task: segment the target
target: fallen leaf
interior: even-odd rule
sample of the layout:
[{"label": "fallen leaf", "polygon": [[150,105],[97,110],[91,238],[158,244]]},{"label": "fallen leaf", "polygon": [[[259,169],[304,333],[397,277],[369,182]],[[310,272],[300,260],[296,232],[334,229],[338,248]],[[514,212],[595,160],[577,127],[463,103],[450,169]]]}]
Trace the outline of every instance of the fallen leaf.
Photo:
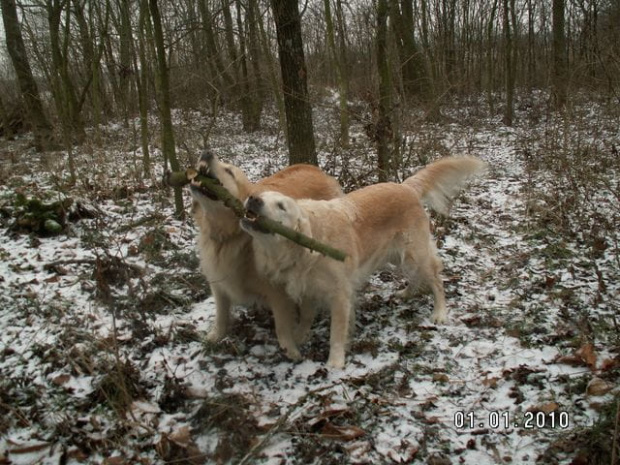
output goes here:
[{"label": "fallen leaf", "polygon": [[586,365],[592,369],[596,368],[597,357],[592,343],[585,343],[576,351],[576,355],[582,359]]},{"label": "fallen leaf", "polygon": [[594,376],[587,385],[586,390],[587,395],[592,396],[601,396],[606,394],[611,391],[614,387],[614,385],[598,377]]},{"label": "fallen leaf", "polygon": [[114,457],[109,457],[104,459],[102,463],[102,465],[124,465],[126,462],[124,458],[119,456],[112,456]]},{"label": "fallen leaf", "polygon": [[34,452],[38,452],[50,447],[51,444],[47,442],[24,443],[16,442],[18,441],[7,440],[7,442],[10,446],[9,453],[14,455],[34,453]]},{"label": "fallen leaf", "polygon": [[177,430],[168,435],[168,438],[176,444],[182,447],[186,448],[190,445],[191,441],[190,428],[187,426],[182,426]]},{"label": "fallen leaf", "polygon": [[606,359],[601,362],[601,368],[600,366],[601,371],[608,371],[612,370],[616,368],[620,365],[620,359],[616,358],[614,359]]},{"label": "fallen leaf", "polygon": [[533,406],[529,408],[528,409],[529,412],[542,412],[546,414],[548,414],[554,412],[559,409],[559,405],[555,402],[549,402],[547,403],[541,404]]},{"label": "fallen leaf", "polygon": [[61,386],[68,382],[71,378],[71,376],[66,374],[62,375],[57,376],[51,380],[53,384],[57,386]]},{"label": "fallen leaf", "polygon": [[498,381],[502,378],[496,377],[492,377],[490,378],[486,378],[482,380],[482,384],[487,387],[494,389],[497,387]]},{"label": "fallen leaf", "polygon": [[366,432],[360,428],[356,426],[350,425],[335,425],[331,422],[327,422],[323,427],[321,431],[322,435],[329,438],[334,439],[345,441],[349,441],[365,436]]},{"label": "fallen leaf", "polygon": [[553,361],[556,363],[564,364],[574,366],[583,366],[584,362],[582,358],[576,355],[567,355],[563,356],[559,356]]}]

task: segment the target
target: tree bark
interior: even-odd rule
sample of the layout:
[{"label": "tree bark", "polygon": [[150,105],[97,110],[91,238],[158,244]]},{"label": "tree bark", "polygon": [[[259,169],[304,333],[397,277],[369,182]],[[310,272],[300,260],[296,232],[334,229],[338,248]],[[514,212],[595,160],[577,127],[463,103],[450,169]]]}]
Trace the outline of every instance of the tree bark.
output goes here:
[{"label": "tree bark", "polygon": [[[149,0],[149,6],[151,17],[153,24],[153,33],[157,57],[158,70],[157,74],[158,78],[160,94],[160,114],[162,129],[162,150],[164,154],[164,160],[170,164],[170,168],[174,171],[179,170],[179,163],[176,156],[174,133],[171,114],[171,104],[169,88],[169,79],[162,25],[157,0]],[[184,208],[181,188],[178,187],[174,189],[175,205],[175,213],[178,218],[184,217]]]},{"label": "tree bark", "polygon": [[[346,73],[346,60],[343,48],[338,49],[336,44],[333,20],[331,9],[330,0],[324,0],[324,5],[326,25],[326,29],[329,47],[331,51],[334,65],[336,71],[339,90],[340,129],[340,145],[347,148],[349,144],[349,123],[348,100],[348,81]],[[343,20],[342,16],[338,15],[338,20]],[[337,10],[342,6],[338,5]]]},{"label": "tree bark", "polygon": [[150,27],[148,0],[140,0],[139,11],[138,55],[139,67],[135,63],[134,68],[139,70],[136,76],[136,86],[138,90],[138,98],[140,118],[140,125],[141,143],[143,159],[143,172],[145,177],[149,177],[151,173],[150,151],[148,142],[149,138],[148,119],[149,103],[148,105],[150,67],[147,58],[145,30]]},{"label": "tree bark", "polygon": [[53,135],[52,128],[45,115],[37,86],[29,62],[18,19],[15,0],[0,0],[5,31],[5,35],[8,52],[15,70],[22,97],[24,101],[33,132],[37,150],[45,151],[53,144]]},{"label": "tree bark", "polygon": [[276,27],[286,114],[289,154],[289,164],[303,163],[318,164],[315,145],[312,114],[307,85],[307,71],[305,61],[301,31],[301,20],[297,0],[271,0]]},{"label": "tree bark", "polygon": [[400,62],[400,67],[404,89],[407,96],[423,100],[428,96],[433,96],[428,90],[428,81],[422,56],[415,41],[414,26],[414,18],[411,0],[391,0],[390,9],[390,15],[393,21]]},{"label": "tree bark", "polygon": [[504,123],[508,126],[512,126],[514,114],[514,89],[515,85],[514,54],[514,41],[511,29],[511,13],[514,8],[514,0],[504,0],[503,5],[504,6],[503,17],[505,52],[504,60],[505,70],[505,79],[506,105],[504,117]]},{"label": "tree bark", "polygon": [[[85,135],[84,127],[80,113],[81,113],[74,84],[69,73],[68,53],[70,36],[70,10],[68,0],[51,0],[47,5],[48,22],[50,31],[50,43],[52,63],[52,80],[54,97],[57,103],[58,112],[67,144],[71,144],[74,137],[79,143],[84,139]],[[61,38],[61,22],[63,11],[66,7],[66,19],[65,17],[64,33]]]},{"label": "tree bark", "polygon": [[379,182],[383,182],[387,181],[390,168],[390,142],[392,131],[390,114],[392,102],[391,76],[388,57],[387,36],[387,31],[388,5],[387,0],[378,0],[377,7],[377,20],[376,51],[379,80],[379,90],[378,113],[376,124],[376,134],[378,157],[378,176]]},{"label": "tree bark", "polygon": [[552,8],[553,62],[552,89],[552,96],[553,104],[556,109],[560,109],[565,106],[567,98],[567,66],[565,50],[566,43],[565,34],[565,0],[553,0]]}]

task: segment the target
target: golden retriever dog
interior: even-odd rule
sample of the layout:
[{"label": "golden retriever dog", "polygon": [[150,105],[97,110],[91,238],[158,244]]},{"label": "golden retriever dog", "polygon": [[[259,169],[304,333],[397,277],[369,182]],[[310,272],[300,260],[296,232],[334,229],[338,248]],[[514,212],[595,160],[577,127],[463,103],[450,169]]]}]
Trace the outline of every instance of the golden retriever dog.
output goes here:
[{"label": "golden retriever dog", "polygon": [[[256,265],[260,273],[273,283],[284,287],[288,295],[301,306],[299,327],[286,328],[295,334],[284,336],[300,344],[306,338],[317,307],[325,306],[330,309],[330,350],[328,366],[343,369],[345,362],[345,351],[350,326],[354,320],[352,307],[355,290],[364,283],[372,272],[389,263],[398,265],[410,283],[402,293],[403,298],[411,295],[420,284],[430,287],[434,296],[434,309],[430,319],[436,323],[444,323],[447,316],[443,284],[440,274],[442,266],[430,233],[430,224],[423,203],[440,212],[447,213],[452,199],[458,192],[468,177],[480,173],[486,164],[474,157],[454,157],[441,159],[429,165],[400,184],[382,183],[363,188],[340,198],[325,201],[309,200],[296,200],[277,192],[263,192],[249,196],[245,203],[248,214],[241,221],[242,228],[253,236]],[[322,242],[342,250],[347,254],[347,260],[340,262],[311,251],[279,236],[264,232],[254,224],[258,216],[268,217]]]},{"label": "golden retriever dog", "polygon": [[[256,270],[251,237],[240,229],[238,220],[232,211],[199,187],[191,185],[191,192],[193,199],[192,213],[198,227],[198,244],[201,270],[209,282],[216,305],[215,323],[207,335],[207,339],[214,342],[222,339],[229,333],[232,306],[258,304],[270,307],[273,312],[279,341],[284,350],[291,359],[299,359],[300,355],[294,343],[287,340],[286,334],[280,334],[282,326],[286,328],[296,323],[296,305],[281,288],[270,282]],[[243,201],[251,194],[255,195],[266,190],[280,192],[294,198],[329,199],[343,195],[338,182],[315,166],[307,165],[293,165],[255,184],[251,183],[241,169],[233,165],[221,162],[212,153],[204,152],[198,166],[206,170],[207,175],[218,179],[234,196]]]}]

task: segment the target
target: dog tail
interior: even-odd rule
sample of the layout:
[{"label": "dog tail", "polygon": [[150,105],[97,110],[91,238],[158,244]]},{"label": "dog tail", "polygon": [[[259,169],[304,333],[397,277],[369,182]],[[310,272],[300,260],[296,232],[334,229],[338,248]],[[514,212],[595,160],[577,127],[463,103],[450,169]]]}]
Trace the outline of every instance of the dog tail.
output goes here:
[{"label": "dog tail", "polygon": [[416,191],[424,203],[436,211],[445,215],[448,214],[453,198],[458,194],[468,178],[480,174],[486,170],[486,163],[476,157],[446,157],[430,164],[402,182]]}]

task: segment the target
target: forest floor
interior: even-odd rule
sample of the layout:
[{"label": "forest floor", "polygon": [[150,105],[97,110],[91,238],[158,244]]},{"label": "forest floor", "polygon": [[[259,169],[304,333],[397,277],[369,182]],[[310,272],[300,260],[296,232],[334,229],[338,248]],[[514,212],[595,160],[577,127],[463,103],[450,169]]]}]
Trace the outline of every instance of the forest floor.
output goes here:
[{"label": "forest floor", "polygon": [[[356,329],[343,371],[326,370],[329,336],[327,315],[316,323],[300,364],[286,360],[277,346],[270,313],[261,308],[238,308],[232,336],[215,345],[202,342],[214,316],[214,303],[204,278],[198,272],[193,220],[175,220],[170,192],[161,187],[162,164],[155,134],[152,138],[154,175],[144,180],[139,174],[142,161],[134,125],[111,124],[89,133],[89,143],[74,149],[78,181],[69,185],[66,153],[35,153],[25,138],[0,144],[0,464],[258,463],[263,464],[419,463],[440,464],[611,463],[612,450],[619,447],[617,425],[620,367],[620,333],[618,303],[620,292],[620,119],[609,103],[585,97],[563,117],[547,112],[543,95],[533,94],[520,98],[515,127],[504,127],[500,117],[485,117],[486,105],[478,100],[451,102],[440,122],[427,122],[418,114],[403,120],[404,135],[399,180],[419,166],[443,155],[475,155],[489,162],[489,173],[473,182],[455,202],[449,219],[433,215],[434,232],[443,262],[450,321],[441,327],[428,322],[433,300],[426,295],[404,303],[392,297],[405,282],[390,269],[375,274],[358,296]],[[238,117],[227,113],[214,121],[198,113],[176,113],[178,153],[184,167],[192,164],[205,131],[210,131],[209,146],[223,159],[241,166],[254,181],[285,166],[286,152],[275,119],[265,119],[263,132],[244,134]],[[342,150],[335,145],[336,111],[327,104],[314,114],[321,165],[348,190],[374,182],[374,151],[359,121],[354,124],[350,149]],[[53,208],[43,215],[41,203]]]}]

